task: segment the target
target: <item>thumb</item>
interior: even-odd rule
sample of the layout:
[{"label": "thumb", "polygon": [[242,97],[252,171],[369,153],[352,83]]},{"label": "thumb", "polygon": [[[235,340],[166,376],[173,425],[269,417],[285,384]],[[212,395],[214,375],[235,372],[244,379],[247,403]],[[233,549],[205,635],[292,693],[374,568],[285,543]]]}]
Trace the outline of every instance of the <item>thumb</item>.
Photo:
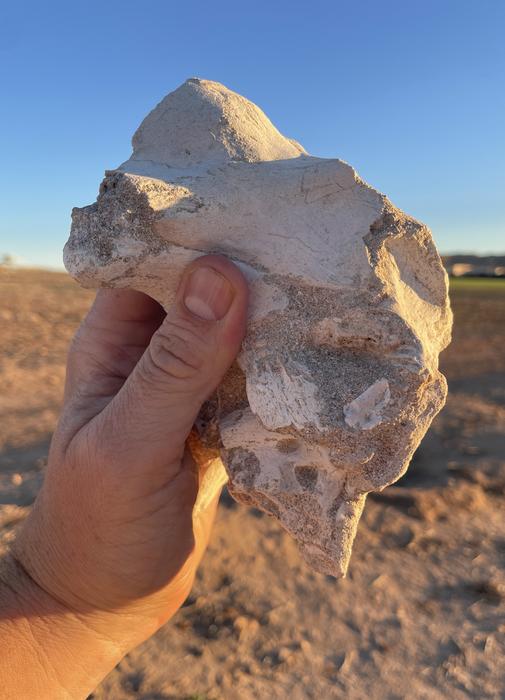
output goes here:
[{"label": "thumb", "polygon": [[122,453],[127,452],[128,465],[138,457],[140,467],[154,470],[172,465],[178,470],[183,455],[185,443],[203,402],[212,394],[237,355],[245,332],[248,295],[247,281],[235,265],[223,257],[210,255],[199,258],[186,269],[181,280],[174,305],[169,309],[163,323],[153,335],[149,345],[130,376],[107,409],[105,439]]}]

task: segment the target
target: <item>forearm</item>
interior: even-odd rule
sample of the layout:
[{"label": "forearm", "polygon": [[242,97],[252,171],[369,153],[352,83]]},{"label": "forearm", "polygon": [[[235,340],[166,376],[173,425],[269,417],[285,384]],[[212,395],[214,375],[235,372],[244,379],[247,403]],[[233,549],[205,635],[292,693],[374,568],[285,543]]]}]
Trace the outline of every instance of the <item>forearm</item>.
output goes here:
[{"label": "forearm", "polygon": [[7,555],[0,559],[0,638],[2,651],[0,655],[0,684],[4,700],[33,700],[86,698],[103,678],[119,661],[126,652],[104,634],[99,620],[94,620],[92,615],[79,615],[70,611],[37,586],[11,556]]}]

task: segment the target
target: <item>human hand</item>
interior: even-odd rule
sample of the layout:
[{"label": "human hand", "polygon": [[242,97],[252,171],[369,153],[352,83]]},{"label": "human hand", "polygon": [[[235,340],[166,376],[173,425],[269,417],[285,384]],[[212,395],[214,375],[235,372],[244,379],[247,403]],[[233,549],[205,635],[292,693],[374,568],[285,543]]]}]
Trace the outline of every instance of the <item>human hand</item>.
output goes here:
[{"label": "human hand", "polygon": [[[52,442],[44,484],[31,513],[13,548],[14,557],[38,588],[118,649],[119,656],[146,638],[174,614],[189,593],[198,563],[207,544],[217,499],[193,521],[192,514],[200,477],[185,444],[202,403],[213,392],[236,356],[245,331],[247,284],[236,266],[220,256],[205,256],[192,263],[183,275],[176,301],[166,316],[158,304],[138,291],[101,290],[75,338],[69,354],[63,411]],[[118,661],[112,653],[109,665]]]}]

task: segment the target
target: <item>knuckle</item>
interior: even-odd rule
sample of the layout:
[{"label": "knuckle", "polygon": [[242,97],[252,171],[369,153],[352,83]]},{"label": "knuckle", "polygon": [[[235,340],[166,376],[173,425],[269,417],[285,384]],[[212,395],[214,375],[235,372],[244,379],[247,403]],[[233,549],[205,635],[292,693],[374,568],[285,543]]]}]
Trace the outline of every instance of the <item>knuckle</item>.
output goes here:
[{"label": "knuckle", "polygon": [[155,370],[173,378],[187,381],[197,378],[205,368],[209,351],[208,344],[191,329],[181,322],[167,321],[153,335],[148,350],[149,359]]}]

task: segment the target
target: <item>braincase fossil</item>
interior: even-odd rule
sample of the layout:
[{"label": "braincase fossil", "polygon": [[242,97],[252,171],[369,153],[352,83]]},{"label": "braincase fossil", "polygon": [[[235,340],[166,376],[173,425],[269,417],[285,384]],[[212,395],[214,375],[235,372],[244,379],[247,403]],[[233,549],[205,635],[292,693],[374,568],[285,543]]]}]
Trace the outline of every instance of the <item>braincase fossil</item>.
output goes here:
[{"label": "braincase fossil", "polygon": [[190,79],[177,90],[169,95],[146,117],[133,137],[134,156],[136,160],[147,160],[183,168],[198,164],[223,163],[231,160],[253,162],[292,158],[306,152],[301,146],[281,135],[257,106],[245,98],[229,90],[219,83],[194,79]]},{"label": "braincase fossil", "polygon": [[438,370],[438,354],[449,342],[451,322],[446,275],[428,229],[393,206],[386,197],[364,183],[350,166],[339,160],[310,157],[296,141],[283,137],[256,105],[218,83],[191,78],[169,95],[147,116],[133,137],[133,156],[115,170],[107,171],[96,203],[73,211],[73,225],[64,258],[69,272],[84,285],[130,287],[146,292],[167,307],[172,303],[181,271],[192,259],[209,252],[225,254],[240,266],[251,286],[251,303],[247,333],[240,356],[215,396],[203,407],[190,444],[197,461],[210,463],[207,492],[222,486],[225,467],[232,496],[274,515],[296,539],[304,557],[317,570],[338,576],[345,573],[356,528],[368,492],[393,482],[405,471],[413,453],[445,398],[447,384]]}]

